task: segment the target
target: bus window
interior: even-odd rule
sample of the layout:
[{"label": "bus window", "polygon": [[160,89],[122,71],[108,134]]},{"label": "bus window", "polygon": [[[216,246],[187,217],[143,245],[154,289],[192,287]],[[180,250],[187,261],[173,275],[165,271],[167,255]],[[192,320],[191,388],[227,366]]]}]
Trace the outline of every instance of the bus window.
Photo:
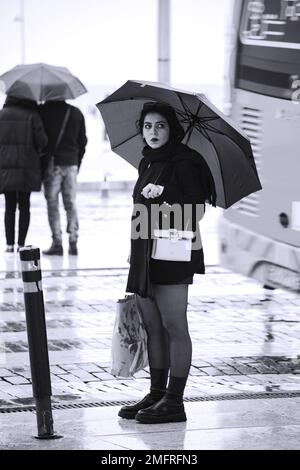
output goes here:
[{"label": "bus window", "polygon": [[240,35],[240,39],[243,44],[250,44],[271,47],[276,47],[296,49],[300,49],[300,4],[299,0],[276,0],[254,1],[247,0],[245,3],[241,24]]},{"label": "bus window", "polygon": [[257,1],[245,0],[243,8],[240,25],[235,83],[237,88],[285,99],[291,99],[300,76],[300,0],[263,0]]}]

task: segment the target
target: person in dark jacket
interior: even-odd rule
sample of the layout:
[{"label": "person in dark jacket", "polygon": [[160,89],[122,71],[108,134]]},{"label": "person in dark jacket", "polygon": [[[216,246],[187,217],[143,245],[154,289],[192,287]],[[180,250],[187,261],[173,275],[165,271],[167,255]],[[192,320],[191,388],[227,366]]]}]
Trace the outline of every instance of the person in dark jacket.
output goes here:
[{"label": "person in dark jacket", "polygon": [[[206,202],[216,205],[216,196],[214,182],[208,166],[200,154],[181,143],[184,136],[184,131],[177,118],[174,109],[161,103],[145,103],[138,124],[146,145],[143,150],[143,157],[139,166],[139,176],[133,192],[134,209],[132,219],[130,266],[126,291],[137,294],[137,303],[142,315],[148,336],[148,353],[151,382],[150,393],[136,404],[122,407],[119,412],[119,416],[129,419],[135,419],[144,424],[187,421],[183,403],[183,395],[191,364],[192,346],[188,330],[187,313],[188,285],[193,283],[193,274],[205,272],[204,259],[199,229],[199,221],[203,216]],[[189,261],[169,261],[152,258],[153,230],[158,227],[163,229],[164,218],[174,206],[174,213],[179,210],[179,216],[170,217],[166,219],[169,228],[193,231],[194,238]],[[161,217],[152,209],[158,205],[161,210]]]},{"label": "person in dark jacket", "polygon": [[35,102],[8,96],[0,113],[0,193],[4,193],[5,199],[5,214],[4,218],[7,247],[5,252],[14,252],[16,208],[19,207],[18,242],[18,249],[24,245],[30,222],[30,196],[32,191],[41,191],[41,159],[47,159],[47,139],[40,116],[37,111],[37,106]]},{"label": "person in dark jacket", "polygon": [[59,205],[59,195],[61,192],[67,219],[67,232],[69,235],[69,254],[74,255],[78,254],[77,244],[79,227],[76,203],[76,196],[77,176],[85,151],[87,141],[84,116],[78,108],[70,105],[63,101],[49,101],[39,107],[40,112],[49,141],[49,149],[52,156],[49,166],[45,169],[44,192],[47,203],[48,218],[50,227],[52,234],[52,246],[47,250],[42,252],[47,255],[63,255],[62,233],[60,220]]}]

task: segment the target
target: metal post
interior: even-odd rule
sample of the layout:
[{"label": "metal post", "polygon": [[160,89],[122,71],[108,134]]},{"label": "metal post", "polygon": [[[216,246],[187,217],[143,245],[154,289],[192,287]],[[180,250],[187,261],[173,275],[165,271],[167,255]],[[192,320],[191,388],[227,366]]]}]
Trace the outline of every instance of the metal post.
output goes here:
[{"label": "metal post", "polygon": [[25,62],[25,15],[24,0],[19,0],[19,14],[13,20],[20,23],[20,35],[21,55],[21,64],[24,64]]},{"label": "metal post", "polygon": [[20,18],[21,38],[21,63],[24,64],[25,64],[25,19],[24,4],[24,0],[20,0]]},{"label": "metal post", "polygon": [[107,175],[104,175],[104,179],[102,183],[101,184],[101,198],[108,198],[109,194],[109,182],[107,180]]},{"label": "metal post", "polygon": [[170,0],[158,0],[159,4],[158,5],[158,81],[162,83],[169,84],[170,82]]},{"label": "metal post", "polygon": [[54,434],[53,429],[53,422],[51,404],[51,386],[47,339],[43,293],[42,286],[42,278],[40,264],[40,249],[32,246],[27,246],[20,249],[20,255],[24,293],[25,311],[26,317],[30,362],[32,381],[33,394],[36,404],[36,410],[38,434],[36,437],[40,439],[55,438],[62,437]]}]

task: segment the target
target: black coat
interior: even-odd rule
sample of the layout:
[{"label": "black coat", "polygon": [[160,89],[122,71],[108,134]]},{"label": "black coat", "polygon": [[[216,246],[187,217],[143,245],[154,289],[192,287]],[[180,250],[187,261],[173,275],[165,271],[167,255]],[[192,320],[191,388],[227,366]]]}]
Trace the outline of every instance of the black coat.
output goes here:
[{"label": "black coat", "polygon": [[38,191],[41,189],[41,179],[40,158],[45,158],[47,155],[47,137],[45,133],[41,119],[36,110],[18,105],[6,105],[0,112],[0,193],[11,191],[21,191],[25,192]]},{"label": "black coat", "polygon": [[[54,163],[57,165],[67,166],[76,165],[80,167],[82,159],[84,155],[87,141],[84,116],[78,108],[63,101],[58,102],[56,101],[49,101],[43,105],[39,106],[39,110],[49,142],[49,151],[55,158]],[[63,134],[59,144],[56,148],[56,145],[60,131],[67,109],[70,109],[70,114]]]},{"label": "black coat", "polygon": [[[150,227],[149,210],[152,204],[178,204],[183,208],[187,203],[191,209],[192,217],[187,227],[183,225],[174,228],[193,230],[199,238],[199,214],[203,213],[203,208],[206,200],[204,186],[206,185],[207,165],[201,156],[196,152],[181,144],[167,163],[159,161],[147,165],[145,158],[141,160],[139,167],[139,179],[134,191],[134,203],[145,204],[148,209],[148,223]],[[174,284],[180,282],[196,273],[204,274],[205,270],[203,249],[192,250],[191,262],[182,262],[155,260],[151,258],[152,243],[150,231],[148,233],[148,240],[136,239],[131,239],[131,250],[130,267],[126,291],[137,293],[142,296],[151,296],[151,283],[164,284]],[[164,186],[164,191],[160,197],[153,199],[146,199],[140,195],[142,188],[150,182]],[[153,222],[161,228],[160,220]],[[135,223],[135,211],[131,222]]]}]

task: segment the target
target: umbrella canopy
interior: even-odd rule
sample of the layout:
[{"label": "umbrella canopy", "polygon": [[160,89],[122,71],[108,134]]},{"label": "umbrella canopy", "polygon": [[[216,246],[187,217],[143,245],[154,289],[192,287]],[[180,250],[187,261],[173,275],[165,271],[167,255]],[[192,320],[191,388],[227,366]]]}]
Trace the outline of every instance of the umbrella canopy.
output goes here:
[{"label": "umbrella canopy", "polygon": [[67,68],[41,63],[34,64],[18,65],[0,76],[0,81],[4,82],[4,90],[7,95],[40,102],[43,101],[71,99],[75,98],[87,91],[83,84]]},{"label": "umbrella canopy", "polygon": [[201,154],[207,163],[214,179],[217,196],[216,204],[220,207],[227,208],[244,197],[262,188],[259,180],[249,138],[234,122],[220,111],[203,95],[180,90],[158,83],[135,81],[129,80],[121,87],[105,99],[96,105],[100,111],[103,118],[110,141],[112,150],[137,168],[142,157],[143,141],[136,123],[139,118],[144,103],[153,101],[167,104],[173,107],[176,112],[178,119],[185,131],[185,136],[182,142]]}]

